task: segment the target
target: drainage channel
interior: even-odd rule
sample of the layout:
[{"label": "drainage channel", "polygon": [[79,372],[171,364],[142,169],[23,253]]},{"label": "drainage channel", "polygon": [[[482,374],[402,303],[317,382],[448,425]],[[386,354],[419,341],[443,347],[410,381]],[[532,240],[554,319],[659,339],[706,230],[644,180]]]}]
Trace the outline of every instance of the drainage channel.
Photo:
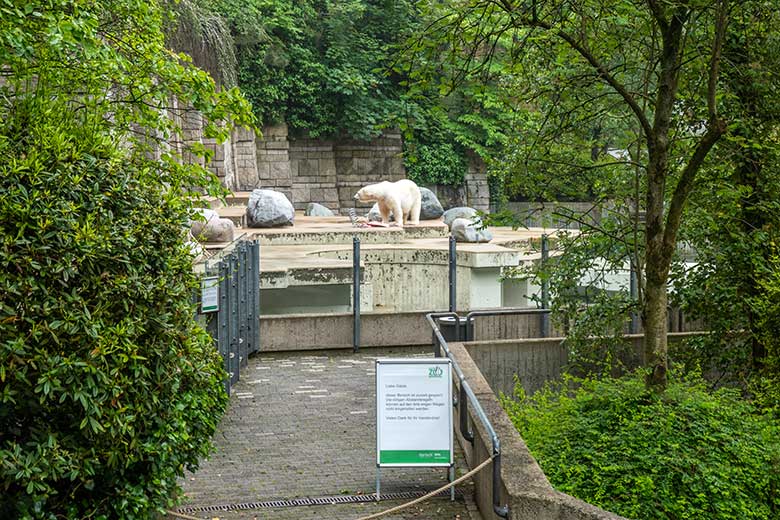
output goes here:
[{"label": "drainage channel", "polygon": [[[332,505],[350,503],[365,503],[376,502],[376,494],[368,494],[364,495],[342,495],[322,497],[288,499],[246,503],[191,507],[181,507],[176,510],[180,513],[222,512],[229,511],[291,507],[325,505]],[[418,498],[428,493],[424,491],[413,491],[409,492],[385,493],[380,495],[381,500],[408,500]],[[449,491],[445,491],[435,496],[449,499]],[[455,493],[457,499],[462,499],[463,495],[459,489]]]}]

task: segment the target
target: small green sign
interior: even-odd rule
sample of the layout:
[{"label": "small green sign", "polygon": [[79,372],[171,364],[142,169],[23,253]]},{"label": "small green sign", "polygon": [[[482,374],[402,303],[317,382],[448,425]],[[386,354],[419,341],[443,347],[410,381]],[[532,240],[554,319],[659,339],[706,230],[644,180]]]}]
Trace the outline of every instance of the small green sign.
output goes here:
[{"label": "small green sign", "polygon": [[201,288],[201,312],[204,313],[217,312],[219,309],[219,277],[208,277],[202,279]]}]

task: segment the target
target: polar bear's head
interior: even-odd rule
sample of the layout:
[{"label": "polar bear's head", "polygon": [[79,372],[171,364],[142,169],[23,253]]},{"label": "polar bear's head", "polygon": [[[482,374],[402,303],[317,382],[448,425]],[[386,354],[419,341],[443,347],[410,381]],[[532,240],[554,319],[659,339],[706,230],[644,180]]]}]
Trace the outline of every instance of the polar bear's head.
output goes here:
[{"label": "polar bear's head", "polygon": [[381,198],[385,196],[386,190],[387,189],[383,189],[382,183],[379,183],[366,186],[362,188],[355,194],[354,199],[360,202],[372,202],[377,201]]}]

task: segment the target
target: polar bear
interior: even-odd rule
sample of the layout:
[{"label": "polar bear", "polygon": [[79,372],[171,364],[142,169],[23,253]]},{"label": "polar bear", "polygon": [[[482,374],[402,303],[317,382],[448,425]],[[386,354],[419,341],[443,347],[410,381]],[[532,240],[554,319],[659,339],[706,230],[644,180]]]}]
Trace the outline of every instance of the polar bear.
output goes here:
[{"label": "polar bear", "polygon": [[407,224],[418,225],[421,207],[421,192],[417,185],[411,180],[404,179],[394,182],[385,181],[362,187],[353,198],[361,202],[377,202],[383,223],[388,224],[391,212],[394,216],[395,225],[400,226]]}]

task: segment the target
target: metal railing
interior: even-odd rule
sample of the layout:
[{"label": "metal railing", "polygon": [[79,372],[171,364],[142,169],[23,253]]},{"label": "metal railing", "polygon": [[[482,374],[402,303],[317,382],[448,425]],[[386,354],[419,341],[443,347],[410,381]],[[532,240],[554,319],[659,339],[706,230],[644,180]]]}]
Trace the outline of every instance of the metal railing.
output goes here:
[{"label": "metal railing", "polygon": [[217,349],[224,361],[224,366],[228,376],[225,382],[226,392],[230,393],[231,388],[239,379],[241,367],[247,367],[249,354],[260,351],[260,332],[259,328],[260,300],[259,273],[260,249],[259,242],[246,240],[242,237],[234,242],[204,263],[204,278],[216,277],[218,290],[218,310],[206,313],[199,305],[199,316],[215,343]]},{"label": "metal railing", "polygon": [[503,518],[507,518],[509,513],[509,506],[501,504],[501,491],[500,487],[501,477],[501,451],[499,439],[492,425],[467,381],[461,369],[451,353],[445,340],[435,320],[439,318],[448,317],[455,319],[456,332],[460,327],[460,318],[456,312],[442,312],[440,313],[430,313],[425,316],[433,330],[433,337],[436,357],[441,357],[442,349],[451,362],[459,383],[459,397],[457,401],[459,412],[459,426],[461,434],[467,441],[473,443],[474,436],[468,425],[468,403],[470,402],[475,413],[480,420],[490,436],[492,445],[493,465],[492,490],[494,513]]}]

